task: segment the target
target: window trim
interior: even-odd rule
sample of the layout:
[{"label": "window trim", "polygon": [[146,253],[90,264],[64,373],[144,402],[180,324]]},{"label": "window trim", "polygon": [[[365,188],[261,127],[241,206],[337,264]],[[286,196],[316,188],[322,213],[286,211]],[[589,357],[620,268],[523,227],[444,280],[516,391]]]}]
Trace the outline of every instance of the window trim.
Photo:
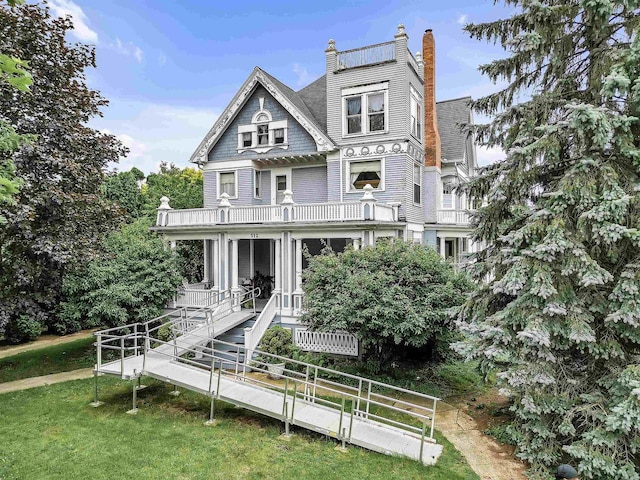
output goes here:
[{"label": "window trim", "polygon": [[260,170],[254,170],[253,181],[253,198],[256,199],[261,199],[262,197],[262,171]]},{"label": "window trim", "polygon": [[[238,125],[238,139],[237,152],[242,153],[248,151],[253,151],[257,153],[265,153],[274,148],[288,149],[288,119],[267,122],[253,123],[249,125]],[[267,144],[258,145],[258,126],[267,125]],[[282,129],[284,132],[284,143],[275,143],[275,129]],[[251,133],[252,142],[251,146],[244,146],[243,137],[244,133]]]},{"label": "window trim", "polygon": [[235,195],[233,196],[229,195],[229,199],[238,199],[238,175],[237,170],[222,170],[217,172],[217,188],[216,192],[217,196],[217,200],[221,198],[221,174],[230,173],[234,175],[234,184]]},{"label": "window trim", "polygon": [[[442,191],[441,205],[441,209],[444,210],[455,210],[456,196],[454,192],[455,187],[452,183],[448,182],[442,182],[441,193]],[[444,195],[451,195],[451,206],[449,207],[445,207],[444,202]],[[450,186],[451,188],[451,193],[449,194],[445,194],[445,186]]]},{"label": "window trim", "polygon": [[[414,205],[422,205],[422,199],[423,195],[422,188],[422,166],[418,163],[413,163],[413,188],[412,197]],[[415,188],[417,185],[419,188],[419,201],[416,202],[415,193],[416,192]],[[416,182],[416,172],[418,177],[418,182]]]},{"label": "window trim", "polygon": [[379,186],[373,189],[374,192],[384,192],[386,187],[385,182],[385,165],[386,161],[385,157],[378,158],[351,160],[346,161],[345,189],[345,193],[358,193],[363,192],[363,189],[358,189],[353,187],[350,180],[351,176],[351,163],[362,163],[380,161],[380,181]]},{"label": "window trim", "polygon": [[[389,133],[389,107],[388,82],[374,84],[358,87],[347,88],[342,90],[342,133],[344,138],[348,138],[369,135],[377,135]],[[369,95],[384,94],[383,100],[384,102],[384,130],[372,131],[369,128]],[[357,98],[358,96],[361,100],[360,127],[360,132],[348,133],[347,108],[347,100],[351,98]]]}]

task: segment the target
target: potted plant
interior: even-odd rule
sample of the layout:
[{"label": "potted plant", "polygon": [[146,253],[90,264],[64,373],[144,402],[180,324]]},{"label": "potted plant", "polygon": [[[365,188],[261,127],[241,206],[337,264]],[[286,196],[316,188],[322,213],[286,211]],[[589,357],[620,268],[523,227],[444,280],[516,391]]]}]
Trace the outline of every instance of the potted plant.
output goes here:
[{"label": "potted plant", "polygon": [[270,298],[273,287],[274,276],[271,276],[262,274],[257,270],[255,276],[250,280],[254,288],[260,288],[261,292],[259,298],[266,299]]},{"label": "potted plant", "polygon": [[[261,352],[284,357],[290,357],[295,349],[293,342],[291,331],[278,325],[269,328],[265,333],[258,348]],[[270,378],[277,379],[281,378],[285,368],[286,363],[280,359],[267,355],[261,355],[256,359],[262,364],[266,364]]]}]

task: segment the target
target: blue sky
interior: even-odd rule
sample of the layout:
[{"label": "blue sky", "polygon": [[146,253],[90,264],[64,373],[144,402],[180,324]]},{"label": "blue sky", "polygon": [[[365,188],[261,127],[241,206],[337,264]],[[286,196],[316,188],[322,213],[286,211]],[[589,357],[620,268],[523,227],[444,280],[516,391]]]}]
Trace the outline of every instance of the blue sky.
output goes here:
[{"label": "blue sky", "polygon": [[[102,93],[111,102],[103,117],[91,121],[92,126],[116,134],[132,151],[120,162],[119,169],[126,170],[134,165],[148,173],[164,160],[185,167],[192,152],[255,66],[259,66],[296,90],[323,75],[325,66],[325,49],[330,38],[335,39],[338,51],[392,40],[399,23],[403,23],[409,36],[409,47],[414,52],[420,50],[422,34],[427,27],[433,29],[436,40],[437,100],[470,95],[475,98],[496,90],[496,86],[477,72],[477,65],[503,55],[497,47],[470,39],[462,29],[464,23],[485,21],[507,16],[504,9],[486,0],[411,1],[328,1],[318,2],[284,1],[255,1],[154,0],[145,1],[49,0],[53,16],[72,14],[75,28],[68,40],[95,44],[98,68],[87,71],[88,84]],[[499,157],[500,152],[480,150],[480,163],[490,162]]]}]

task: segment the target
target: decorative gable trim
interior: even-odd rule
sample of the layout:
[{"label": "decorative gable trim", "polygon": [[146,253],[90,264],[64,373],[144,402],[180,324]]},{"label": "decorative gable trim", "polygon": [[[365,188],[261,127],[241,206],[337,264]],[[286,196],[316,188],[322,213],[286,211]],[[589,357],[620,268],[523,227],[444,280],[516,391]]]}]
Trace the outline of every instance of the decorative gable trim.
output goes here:
[{"label": "decorative gable trim", "polygon": [[313,138],[319,152],[333,151],[336,147],[328,136],[303,114],[297,108],[268,78],[260,68],[255,69],[206,135],[190,158],[192,163],[204,164],[210,151],[220,138],[236,115],[247,101],[257,83],[261,84]]}]

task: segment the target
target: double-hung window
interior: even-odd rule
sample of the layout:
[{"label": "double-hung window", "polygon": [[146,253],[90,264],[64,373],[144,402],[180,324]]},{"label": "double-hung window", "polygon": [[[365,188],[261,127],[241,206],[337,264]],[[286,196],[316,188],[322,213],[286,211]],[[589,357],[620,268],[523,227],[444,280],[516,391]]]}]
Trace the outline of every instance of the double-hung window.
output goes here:
[{"label": "double-hung window", "polygon": [[258,145],[261,146],[265,146],[269,144],[269,125],[267,124],[261,124],[257,126],[257,131]]},{"label": "double-hung window", "polygon": [[262,172],[259,170],[255,170],[254,173],[254,198],[261,198],[261,182]]},{"label": "double-hung window", "polygon": [[345,136],[386,132],[388,129],[388,82],[379,84],[350,88],[342,90],[343,98],[343,132]]},{"label": "double-hung window", "polygon": [[453,184],[449,183],[444,183],[443,186],[442,209],[454,209],[454,194],[453,192],[454,188]]},{"label": "double-hung window", "polygon": [[421,168],[419,164],[414,164],[413,171],[413,201],[416,205],[421,203]]},{"label": "double-hung window", "polygon": [[422,109],[421,100],[417,96],[412,94],[411,97],[411,133],[416,139],[420,140],[422,137]]},{"label": "double-hung window", "polygon": [[226,193],[229,197],[234,198],[236,197],[236,177],[235,172],[219,172],[219,195]]}]

